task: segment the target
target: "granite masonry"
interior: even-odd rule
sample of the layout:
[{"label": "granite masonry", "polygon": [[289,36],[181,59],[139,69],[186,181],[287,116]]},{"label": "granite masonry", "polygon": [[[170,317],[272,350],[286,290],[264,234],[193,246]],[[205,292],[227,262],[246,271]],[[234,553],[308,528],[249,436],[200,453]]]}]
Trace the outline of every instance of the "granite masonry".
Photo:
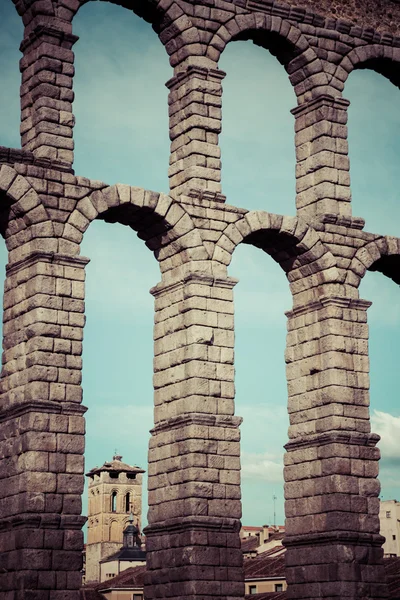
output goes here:
[{"label": "granite masonry", "polygon": [[[5,600],[79,600],[83,543],[81,505],[85,424],[81,384],[86,258],[80,255],[80,242],[93,219],[122,223],[134,229],[159,262],[162,280],[151,290],[155,298],[154,426],[149,447],[149,524],[145,532],[148,562],[145,589],[147,599],[233,600],[244,596],[240,526],[240,417],[234,415],[234,332],[232,291],[236,282],[228,268],[237,244],[252,244],[271,255],[285,271],[294,301],[289,314],[286,353],[290,426],[285,458],[286,533],[288,598],[299,600],[376,600],[387,597],[379,529],[378,436],[370,432],[367,301],[359,297],[358,286],[367,269],[376,270],[400,284],[400,239],[365,231],[363,218],[352,216],[347,135],[346,79],[355,68],[373,68],[397,85],[400,81],[400,4],[394,0],[287,0],[120,0],[116,2],[149,21],[167,51],[175,74],[168,83],[171,143],[169,196],[125,184],[110,185],[73,174],[73,134],[74,16],[86,0],[12,0],[26,27],[21,47],[21,149],[0,148],[0,225],[8,250],[4,304],[4,326],[0,424],[0,599]],[[293,114],[295,131],[297,190],[292,217],[229,206],[221,188],[219,136],[221,129],[223,71],[218,68],[219,57],[230,41],[249,38],[275,55],[287,72],[298,99]]]}]

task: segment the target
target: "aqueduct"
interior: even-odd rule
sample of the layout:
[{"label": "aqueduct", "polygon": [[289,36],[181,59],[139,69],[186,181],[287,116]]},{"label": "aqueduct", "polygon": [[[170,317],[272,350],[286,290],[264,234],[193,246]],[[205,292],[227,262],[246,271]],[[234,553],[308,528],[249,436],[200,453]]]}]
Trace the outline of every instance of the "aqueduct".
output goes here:
[{"label": "aqueduct", "polygon": [[[83,488],[84,411],[81,386],[81,359],[84,317],[84,270],[88,260],[80,256],[80,243],[90,222],[98,218],[131,226],[157,258],[163,278],[152,290],[155,300],[155,421],[149,451],[149,524],[147,531],[148,570],[145,591],[147,598],[224,599],[243,597],[242,555],[239,542],[240,503],[239,418],[234,414],[233,317],[232,291],[236,281],[227,274],[234,248],[243,241],[269,253],[285,271],[293,297],[293,309],[288,313],[287,368],[290,426],[285,458],[286,533],[288,597],[298,600],[374,600],[387,597],[379,531],[378,437],[370,432],[367,301],[360,299],[358,289],[366,270],[378,270],[399,284],[400,239],[365,232],[363,218],[352,217],[346,121],[348,102],[343,95],[347,77],[355,68],[371,68],[399,84],[400,38],[400,5],[397,0],[285,0],[120,0],[116,2],[150,22],[169,56],[175,74],[168,83],[171,145],[169,196],[121,184],[110,186],[73,174],[73,153],[73,17],[86,0],[12,0],[26,28],[21,46],[21,149],[0,149],[1,229],[8,251],[5,288],[0,450],[0,597],[6,600],[78,600],[82,549],[81,495]],[[298,100],[294,109],[297,183],[296,218],[246,210],[227,204],[221,188],[219,145],[223,72],[217,66],[225,46],[233,39],[251,39],[274,54],[286,70]]]}]

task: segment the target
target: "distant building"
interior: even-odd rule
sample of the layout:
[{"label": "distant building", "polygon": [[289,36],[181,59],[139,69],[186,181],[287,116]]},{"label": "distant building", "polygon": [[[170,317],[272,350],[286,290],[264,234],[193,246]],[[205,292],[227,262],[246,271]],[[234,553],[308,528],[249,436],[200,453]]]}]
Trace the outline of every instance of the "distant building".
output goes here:
[{"label": "distant building", "polygon": [[133,515],[131,513],[129,523],[123,533],[123,544],[119,551],[100,561],[100,581],[103,582],[116,576],[127,569],[133,567],[146,565],[146,552],[142,548],[142,544],[139,530],[133,523]]},{"label": "distant building", "polygon": [[[245,586],[245,600],[287,600],[285,574],[285,548],[282,546],[259,554],[256,558],[244,560]],[[129,568],[113,578],[101,583],[91,583],[81,590],[81,600],[143,600],[143,583],[146,565]],[[400,600],[400,558],[385,558],[384,564],[389,590],[389,600]]]},{"label": "distant building", "polygon": [[[278,592],[286,590],[286,583],[284,573],[284,553],[274,556],[268,556],[264,553],[255,559],[245,560],[244,565],[246,594],[254,595],[262,591],[266,598],[273,600],[280,600],[284,597]],[[81,592],[81,599],[86,600],[143,600],[143,580],[146,569],[145,565],[129,568],[113,578],[97,584],[88,584]]]},{"label": "distant building", "polygon": [[257,535],[263,530],[263,526],[242,526],[240,530],[240,536],[241,540],[242,540],[249,537],[253,537]]},{"label": "distant building", "polygon": [[256,557],[260,553],[270,550],[275,547],[282,547],[282,541],[284,536],[285,528],[284,526],[273,526],[263,525],[265,526],[258,527],[242,526],[240,533],[241,541],[244,558]]},{"label": "distant building", "polygon": [[393,557],[400,556],[400,503],[396,500],[380,501],[380,511],[379,515],[380,521],[380,532],[386,539],[386,540],[383,546],[385,557]]},{"label": "distant building", "polygon": [[106,462],[100,467],[96,467],[87,473],[89,480],[88,524],[86,550],[86,569],[85,580],[97,582],[101,581],[101,561],[120,551],[124,531],[128,524],[130,514],[132,511],[137,529],[141,530],[142,498],[142,475],[145,471],[136,466],[132,466],[122,462],[122,456],[115,455],[111,462]]},{"label": "distant building", "polygon": [[244,560],[245,586],[245,594],[248,595],[282,592],[286,591],[287,586],[285,576],[285,548],[282,546],[260,553],[257,557]]},{"label": "distant building", "polygon": [[143,600],[143,581],[146,570],[146,566],[138,566],[129,568],[112,579],[99,583],[92,583],[84,587],[81,591],[81,600]]}]

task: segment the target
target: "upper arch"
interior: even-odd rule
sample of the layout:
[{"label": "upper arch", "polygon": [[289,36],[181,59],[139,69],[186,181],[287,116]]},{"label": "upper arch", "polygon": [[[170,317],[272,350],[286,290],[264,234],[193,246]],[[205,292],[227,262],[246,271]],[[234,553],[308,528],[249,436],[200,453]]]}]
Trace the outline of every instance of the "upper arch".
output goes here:
[{"label": "upper arch", "polygon": [[347,274],[346,283],[354,287],[358,288],[361,280],[364,276],[367,270],[380,272],[391,279],[396,283],[400,285],[400,239],[392,236],[384,236],[373,241],[358,249],[351,263]]},{"label": "upper arch", "polygon": [[307,224],[299,218],[277,215],[261,211],[252,211],[245,214],[243,218],[227,227],[216,245],[213,257],[215,261],[228,266],[231,261],[234,249],[242,242],[257,246],[269,254],[284,270],[289,281],[292,293],[294,297],[299,294],[298,301],[303,301],[303,292],[314,288],[315,294],[324,294],[322,284],[328,283],[337,284],[342,283],[335,259],[331,252],[323,245],[317,233]]},{"label": "upper arch", "polygon": [[395,86],[400,87],[400,71],[399,67],[400,59],[400,48],[396,48],[391,46],[376,44],[369,44],[352,49],[344,58],[337,68],[332,83],[336,89],[342,91],[349,75],[356,69],[369,69],[373,70],[389,79]]},{"label": "upper arch", "polygon": [[[160,2],[159,0],[140,0],[139,2],[136,0],[102,0],[122,7],[132,11],[136,14],[152,24],[156,24],[162,17],[163,11],[159,6]],[[55,0],[55,7],[57,16],[61,16],[67,19],[70,13],[70,21],[84,4],[94,1],[92,0],[74,0],[71,4],[70,8],[66,10],[62,2]]]},{"label": "upper arch", "polygon": [[[165,9],[161,0],[101,0],[107,2],[125,8],[151,24],[154,30],[158,33],[167,27],[172,23],[173,19],[172,15],[176,16],[177,10],[183,12],[175,3],[169,4]],[[72,21],[74,17],[82,6],[92,2],[95,0],[74,0],[71,4],[71,8],[67,9],[57,0],[55,0],[56,4],[56,14],[65,20]]]},{"label": "upper arch", "polygon": [[[0,233],[5,239],[8,250],[11,250],[35,237],[53,237],[55,234],[53,224],[45,207],[42,203],[37,193],[27,179],[21,175],[13,168],[8,165],[3,164],[0,168],[0,189],[5,195],[0,204]],[[31,228],[32,233],[28,240],[25,231],[27,228]]]},{"label": "upper arch", "polygon": [[297,97],[315,87],[327,87],[329,83],[321,61],[300,30],[289,22],[281,18],[260,13],[252,13],[244,15],[237,15],[219,27],[208,45],[206,56],[218,63],[220,56],[228,43],[233,40],[246,39],[253,39],[254,43],[263,46],[275,55],[288,72],[290,81],[294,87]]},{"label": "upper arch", "polygon": [[99,218],[109,222],[117,222],[129,226],[136,231],[138,235],[155,254],[162,272],[171,268],[172,257],[180,252],[182,263],[192,260],[206,260],[208,255],[199,233],[195,228],[191,218],[181,205],[167,195],[121,184],[117,184],[93,192],[79,201],[64,227],[63,238],[68,240],[75,245],[75,253],[79,254],[79,245],[83,238],[84,233],[93,220]]}]

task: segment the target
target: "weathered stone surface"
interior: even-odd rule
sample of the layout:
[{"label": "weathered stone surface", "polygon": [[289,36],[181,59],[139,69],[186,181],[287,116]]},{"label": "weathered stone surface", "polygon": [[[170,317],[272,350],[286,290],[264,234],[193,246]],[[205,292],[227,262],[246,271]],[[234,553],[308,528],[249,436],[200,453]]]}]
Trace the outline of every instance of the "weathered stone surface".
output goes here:
[{"label": "weathered stone surface", "polygon": [[[159,261],[162,280],[152,291],[155,298],[154,427],[149,448],[149,504],[147,598],[233,598],[244,596],[240,542],[240,418],[234,416],[234,362],[233,279],[227,275],[232,255],[239,242],[252,243],[272,256],[286,273],[293,297],[293,310],[289,312],[286,354],[290,425],[285,465],[288,596],[298,600],[336,597],[375,600],[386,597],[378,519],[378,438],[370,433],[367,303],[359,299],[358,286],[367,269],[377,269],[399,284],[400,239],[363,232],[364,219],[352,217],[347,134],[347,102],[342,96],[346,80],[353,69],[371,66],[398,83],[400,4],[391,0],[313,2],[309,0],[231,2],[220,0],[215,5],[156,2],[149,11],[138,2],[134,9],[151,21],[169,55],[175,73],[168,83],[171,150],[169,171],[171,196],[123,184],[111,186],[73,174],[73,19],[83,0],[20,0],[15,4],[26,25],[21,64],[21,149],[0,148],[0,193],[3,206],[1,224],[9,253],[4,300],[2,395],[0,452],[0,586],[11,599],[20,588],[27,598],[77,600],[82,542],[81,496],[83,483],[84,424],[81,381],[86,259],[79,256],[81,239],[96,217],[132,227]],[[230,206],[221,192],[221,154],[218,142],[223,111],[223,73],[217,66],[221,54],[231,39],[249,37],[271,49],[287,71],[298,101],[294,110],[297,184],[296,218]]]}]

